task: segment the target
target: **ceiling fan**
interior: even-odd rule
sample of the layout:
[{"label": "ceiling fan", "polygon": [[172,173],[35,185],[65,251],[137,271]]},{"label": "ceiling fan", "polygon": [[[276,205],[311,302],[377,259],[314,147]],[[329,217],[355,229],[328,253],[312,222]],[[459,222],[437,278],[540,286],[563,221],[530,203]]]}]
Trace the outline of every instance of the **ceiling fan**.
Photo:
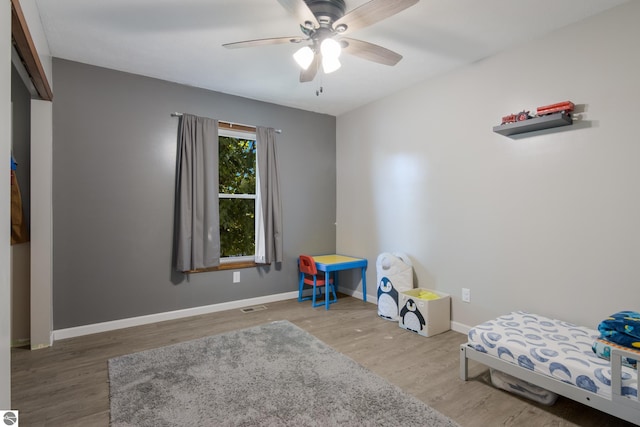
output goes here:
[{"label": "ceiling fan", "polygon": [[300,82],[308,82],[314,79],[321,64],[325,73],[330,73],[340,68],[339,56],[341,51],[381,64],[392,66],[398,63],[402,58],[400,54],[380,46],[360,40],[344,37],[344,35],[373,24],[396,14],[407,8],[416,4],[419,0],[371,0],[345,14],[346,5],[344,0],[277,0],[280,4],[301,22],[300,28],[304,36],[281,37],[251,40],[224,44],[223,46],[230,49],[289,43],[309,42],[294,54],[294,58],[301,67]]}]

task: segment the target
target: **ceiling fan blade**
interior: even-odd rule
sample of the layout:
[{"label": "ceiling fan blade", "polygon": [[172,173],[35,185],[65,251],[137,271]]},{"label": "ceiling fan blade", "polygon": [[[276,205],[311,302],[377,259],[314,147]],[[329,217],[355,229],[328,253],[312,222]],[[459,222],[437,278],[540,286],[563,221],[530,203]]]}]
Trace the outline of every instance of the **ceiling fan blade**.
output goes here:
[{"label": "ceiling fan blade", "polygon": [[346,41],[347,45],[343,47],[343,52],[371,61],[386,65],[393,66],[397,64],[402,59],[402,55],[378,45],[356,39],[346,38],[342,38],[340,40],[343,46]]},{"label": "ceiling fan blade", "polygon": [[308,82],[312,81],[315,77],[317,73],[320,61],[321,55],[320,53],[315,53],[313,60],[309,67],[305,70],[301,70],[300,77],[300,82]]},{"label": "ceiling fan blade", "polygon": [[304,40],[304,38],[297,36],[293,36],[291,37],[286,37],[270,38],[251,40],[223,44],[224,47],[230,49],[251,47],[268,45],[272,45],[290,43],[298,43]]},{"label": "ceiling fan blade", "polygon": [[312,28],[316,28],[320,26],[320,25],[317,19],[304,0],[277,0],[283,7],[297,18],[300,23],[305,24],[306,22],[310,22]]},{"label": "ceiling fan blade", "polygon": [[344,31],[338,31],[343,34],[368,26],[394,15],[415,4],[420,0],[398,0],[394,1],[388,0],[372,0],[351,11],[333,23],[333,28],[337,29],[342,25],[347,26]]}]

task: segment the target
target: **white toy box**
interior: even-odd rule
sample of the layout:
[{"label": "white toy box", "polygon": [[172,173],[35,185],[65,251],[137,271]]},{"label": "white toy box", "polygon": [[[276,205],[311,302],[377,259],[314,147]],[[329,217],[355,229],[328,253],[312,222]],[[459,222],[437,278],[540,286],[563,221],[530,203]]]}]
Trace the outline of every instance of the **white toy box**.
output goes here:
[{"label": "white toy box", "polygon": [[450,295],[432,290],[421,288],[410,289],[399,293],[399,326],[404,329],[414,332],[426,337],[432,336],[450,330]]}]

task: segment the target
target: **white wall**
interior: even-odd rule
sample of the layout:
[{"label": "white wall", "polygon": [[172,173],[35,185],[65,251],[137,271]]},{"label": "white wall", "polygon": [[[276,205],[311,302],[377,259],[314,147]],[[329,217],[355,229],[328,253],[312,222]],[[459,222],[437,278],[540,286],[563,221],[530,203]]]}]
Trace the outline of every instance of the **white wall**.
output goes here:
[{"label": "white wall", "polygon": [[[0,410],[11,409],[11,386],[10,369],[11,365],[10,348],[10,319],[11,302],[10,293],[10,226],[0,227]],[[8,159],[10,155],[11,139],[11,13],[10,2],[6,1],[0,4],[0,153],[0,159]],[[10,185],[0,185],[0,224],[10,225]],[[0,161],[0,176],[9,177],[9,161]]]},{"label": "white wall", "polygon": [[32,350],[50,346],[53,342],[52,336],[53,326],[52,267],[52,253],[53,249],[52,230],[52,166],[53,162],[52,119],[52,102],[32,99],[31,104],[31,244],[31,301],[30,344]]},{"label": "white wall", "polygon": [[[382,251],[403,251],[411,255],[419,285],[452,294],[452,319],[464,325],[473,325],[511,310],[522,309],[595,327],[605,316],[622,309],[640,310],[639,278],[640,274],[640,150],[637,125],[640,109],[640,25],[640,2],[631,2],[545,37],[422,84],[339,117],[337,123],[337,252],[368,257],[372,266],[368,269],[369,297],[375,299],[375,258]],[[545,131],[512,140],[491,131],[504,115],[565,100],[578,104],[577,123],[561,130]],[[462,287],[471,288],[471,304],[460,302]]]}]

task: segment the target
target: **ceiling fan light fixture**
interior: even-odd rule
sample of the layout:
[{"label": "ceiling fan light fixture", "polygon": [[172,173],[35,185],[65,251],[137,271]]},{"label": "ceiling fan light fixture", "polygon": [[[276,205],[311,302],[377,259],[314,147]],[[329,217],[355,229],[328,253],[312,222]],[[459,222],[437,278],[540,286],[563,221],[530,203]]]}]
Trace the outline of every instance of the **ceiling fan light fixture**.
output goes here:
[{"label": "ceiling fan light fixture", "polygon": [[323,40],[320,47],[323,58],[335,59],[336,61],[339,57],[342,49],[340,44],[335,40],[331,38],[327,38]]},{"label": "ceiling fan light fixture", "polygon": [[345,24],[341,24],[337,26],[336,25],[335,31],[339,33],[341,33],[345,32],[348,28],[349,27]]},{"label": "ceiling fan light fixture", "polygon": [[341,67],[341,63],[337,57],[327,57],[323,55],[322,64],[324,73],[327,74],[331,73],[337,70]]},{"label": "ceiling fan light fixture", "polygon": [[309,46],[305,46],[300,49],[294,53],[293,57],[296,62],[302,69],[307,70],[311,64],[313,60],[314,56],[314,52]]},{"label": "ceiling fan light fixture", "polygon": [[416,4],[420,0],[362,0],[363,4],[347,12],[346,0],[277,0],[287,11],[298,19],[300,30],[305,37],[276,37],[243,41],[223,44],[224,47],[229,49],[290,43],[309,45],[292,54],[296,62],[303,70],[300,73],[300,82],[308,82],[313,80],[317,74],[321,61],[325,73],[334,72],[342,66],[339,60],[342,50],[351,55],[382,64],[392,66],[402,59],[402,55],[377,45],[356,39],[341,39],[342,35],[363,28],[390,17]]}]

